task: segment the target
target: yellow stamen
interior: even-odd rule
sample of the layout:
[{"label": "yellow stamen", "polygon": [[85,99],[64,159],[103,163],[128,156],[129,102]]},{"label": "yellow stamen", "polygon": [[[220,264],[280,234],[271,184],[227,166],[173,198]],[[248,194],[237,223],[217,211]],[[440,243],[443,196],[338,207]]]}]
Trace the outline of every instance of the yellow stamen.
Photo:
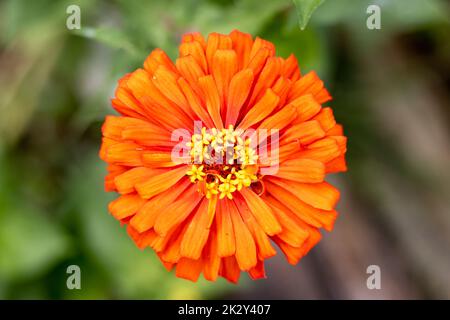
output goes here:
[{"label": "yellow stamen", "polygon": [[198,167],[196,165],[192,165],[191,169],[185,173],[189,176],[190,176],[190,181],[194,183],[196,180],[201,181],[203,181],[203,177],[206,176],[206,172],[205,174],[203,171],[204,166],[202,165]]},{"label": "yellow stamen", "polygon": [[[256,173],[258,169],[256,165],[258,158],[256,150],[251,147],[251,138],[244,139],[240,136],[242,132],[234,130],[234,128],[231,124],[228,128],[219,129],[214,128],[208,131],[204,126],[200,132],[192,135],[191,140],[185,145],[190,148],[191,160],[193,164],[190,170],[186,172],[193,184],[204,180],[202,189],[207,199],[211,199],[217,196],[220,200],[226,198],[233,199],[233,192],[240,190],[244,187],[249,187],[253,182],[258,180]],[[207,173],[216,176],[217,180],[212,182],[204,179]],[[224,163],[212,163],[212,161],[221,157]]]}]

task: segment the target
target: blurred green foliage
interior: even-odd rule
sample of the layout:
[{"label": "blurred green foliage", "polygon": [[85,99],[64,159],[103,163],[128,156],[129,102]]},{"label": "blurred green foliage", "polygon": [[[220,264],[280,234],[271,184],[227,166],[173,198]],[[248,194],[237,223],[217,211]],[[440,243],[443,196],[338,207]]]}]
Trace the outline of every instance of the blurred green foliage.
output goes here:
[{"label": "blurred green foliage", "polygon": [[[286,57],[292,52],[298,57],[302,72],[315,69],[331,88],[347,89],[351,82],[336,75],[345,70],[334,53],[335,38],[338,34],[332,29],[349,28],[362,42],[354,47],[356,53],[360,44],[369,46],[378,37],[365,28],[365,8],[372,1],[327,0],[315,11],[307,28],[301,32],[294,4],[291,0],[180,0],[50,1],[7,0],[0,2],[0,200],[0,298],[198,298],[221,297],[234,288],[221,280],[213,284],[203,281],[193,284],[168,274],[150,249],[142,252],[136,248],[123,229],[107,212],[107,204],[115,195],[103,192],[104,165],[96,156],[100,143],[100,126],[105,115],[113,113],[109,103],[118,78],[140,66],[148,53],[155,47],[163,48],[172,58],[176,57],[178,43],[182,34],[189,31],[200,31],[205,35],[210,32],[228,32],[236,28],[274,41],[279,55]],[[383,17],[383,31],[380,36],[448,22],[443,1],[397,0],[382,2],[388,9]],[[376,132],[370,130],[370,117],[358,103],[359,92],[338,94],[341,109],[336,112],[338,120],[344,123],[351,140],[350,157],[358,157],[364,153],[367,141],[376,140]],[[72,264],[80,265],[82,272],[82,291],[66,289],[66,267]],[[66,30],[66,7],[75,3],[81,7],[81,30]],[[314,8],[307,6],[308,11],[299,13],[304,27]],[[297,4],[322,2],[297,0]],[[238,287],[246,287],[250,282],[243,280]]]},{"label": "blurred green foliage", "polygon": [[325,0],[293,0],[294,3],[296,7],[299,23],[300,28],[303,30],[305,29],[312,14],[324,1]]}]

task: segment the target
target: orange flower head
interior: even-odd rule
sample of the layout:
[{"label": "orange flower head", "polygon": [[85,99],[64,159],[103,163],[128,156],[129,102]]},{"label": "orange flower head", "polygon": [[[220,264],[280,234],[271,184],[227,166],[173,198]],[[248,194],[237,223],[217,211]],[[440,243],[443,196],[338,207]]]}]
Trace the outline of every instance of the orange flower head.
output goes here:
[{"label": "orange flower head", "polygon": [[124,76],[119,82],[112,104],[120,116],[107,116],[102,128],[103,135],[100,157],[109,164],[105,182],[105,190],[118,192],[120,196],[109,204],[110,213],[127,227],[128,233],[139,248],[151,247],[168,270],[175,268],[178,277],[196,281],[202,272],[207,280],[215,281],[220,275],[233,283],[238,281],[241,271],[247,271],[252,279],[265,278],[264,260],[277,254],[272,244],[278,245],[290,264],[296,264],[321,238],[320,228],[331,231],[337,214],[334,208],[339,198],[339,191],[324,180],[327,173],[345,171],[346,138],[340,125],[336,123],[331,108],[321,106],[332,98],[314,71],[301,76],[296,58],[292,55],[286,59],[275,56],[275,45],[265,40],[236,30],[227,35],[211,33],[206,40],[198,33],[185,34],[179,47],[179,56],[174,63],[161,49],[156,49],[147,57],[142,68]]}]

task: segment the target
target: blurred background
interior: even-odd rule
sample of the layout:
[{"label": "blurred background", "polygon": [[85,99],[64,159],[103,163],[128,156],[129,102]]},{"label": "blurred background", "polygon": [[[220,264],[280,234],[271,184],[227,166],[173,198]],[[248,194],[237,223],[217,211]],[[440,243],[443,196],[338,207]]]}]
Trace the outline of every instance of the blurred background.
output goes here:
[{"label": "blurred background", "polygon": [[[289,0],[252,0],[52,1],[1,0],[0,5],[0,299],[174,299],[178,298],[295,299],[387,299],[450,298],[450,3],[438,0],[326,0],[313,14],[305,30],[301,31],[294,3]],[[303,74],[315,69],[335,99],[329,103],[348,137],[348,172],[329,178],[341,188],[340,216],[333,231],[296,266],[288,265],[281,253],[267,262],[268,279],[252,282],[243,274],[239,285],[231,285],[222,280],[212,284],[202,280],[195,285],[166,272],[151,250],[139,251],[107,210],[107,203],[116,196],[103,191],[104,165],[97,156],[101,135],[100,128],[105,115],[113,113],[110,103],[118,78],[139,67],[152,49],[159,46],[175,59],[180,36],[187,31],[228,32],[235,28],[274,41],[279,56],[287,57],[292,51],[298,59]],[[81,290],[68,290],[66,268],[73,263],[81,267]],[[372,3],[381,7],[381,30],[368,30],[366,9]],[[381,290],[369,290],[366,285],[368,265],[378,265],[381,270]],[[66,7],[77,4],[81,10],[81,30],[68,30]]]}]

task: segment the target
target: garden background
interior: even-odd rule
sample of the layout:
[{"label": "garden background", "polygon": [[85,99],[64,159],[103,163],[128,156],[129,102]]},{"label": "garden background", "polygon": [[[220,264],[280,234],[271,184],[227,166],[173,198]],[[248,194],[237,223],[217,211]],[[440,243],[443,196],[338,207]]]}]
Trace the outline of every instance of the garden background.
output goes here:
[{"label": "garden background", "polygon": [[[305,29],[301,30],[298,22],[305,22],[301,5],[299,14],[291,0],[177,0],[51,1],[1,0],[0,5],[0,299],[98,299],[251,298],[255,299],[374,298],[450,298],[450,2],[437,0],[325,0],[314,12]],[[98,157],[101,135],[100,128],[105,115],[113,113],[110,101],[119,77],[139,67],[152,48],[161,47],[174,59],[181,35],[187,31],[230,32],[234,28],[274,41],[278,55],[285,57],[294,52],[304,73],[313,69],[324,80],[334,99],[329,103],[348,137],[348,172],[330,178],[341,190],[340,215],[333,231],[296,266],[288,265],[280,253],[267,262],[268,279],[252,282],[244,273],[238,286],[222,280],[212,283],[201,280],[196,284],[176,278],[165,270],[152,251],[137,249],[121,227],[107,211],[107,203],[116,196],[103,191],[105,165]],[[367,8],[371,3],[381,7],[381,30],[369,30],[366,26]],[[67,267],[73,263],[81,268],[81,290],[67,290]],[[66,29],[67,7],[74,4],[81,8],[81,30]],[[381,270],[381,290],[369,290],[366,285],[368,265],[378,265]],[[298,0],[297,4],[322,2]]]}]

